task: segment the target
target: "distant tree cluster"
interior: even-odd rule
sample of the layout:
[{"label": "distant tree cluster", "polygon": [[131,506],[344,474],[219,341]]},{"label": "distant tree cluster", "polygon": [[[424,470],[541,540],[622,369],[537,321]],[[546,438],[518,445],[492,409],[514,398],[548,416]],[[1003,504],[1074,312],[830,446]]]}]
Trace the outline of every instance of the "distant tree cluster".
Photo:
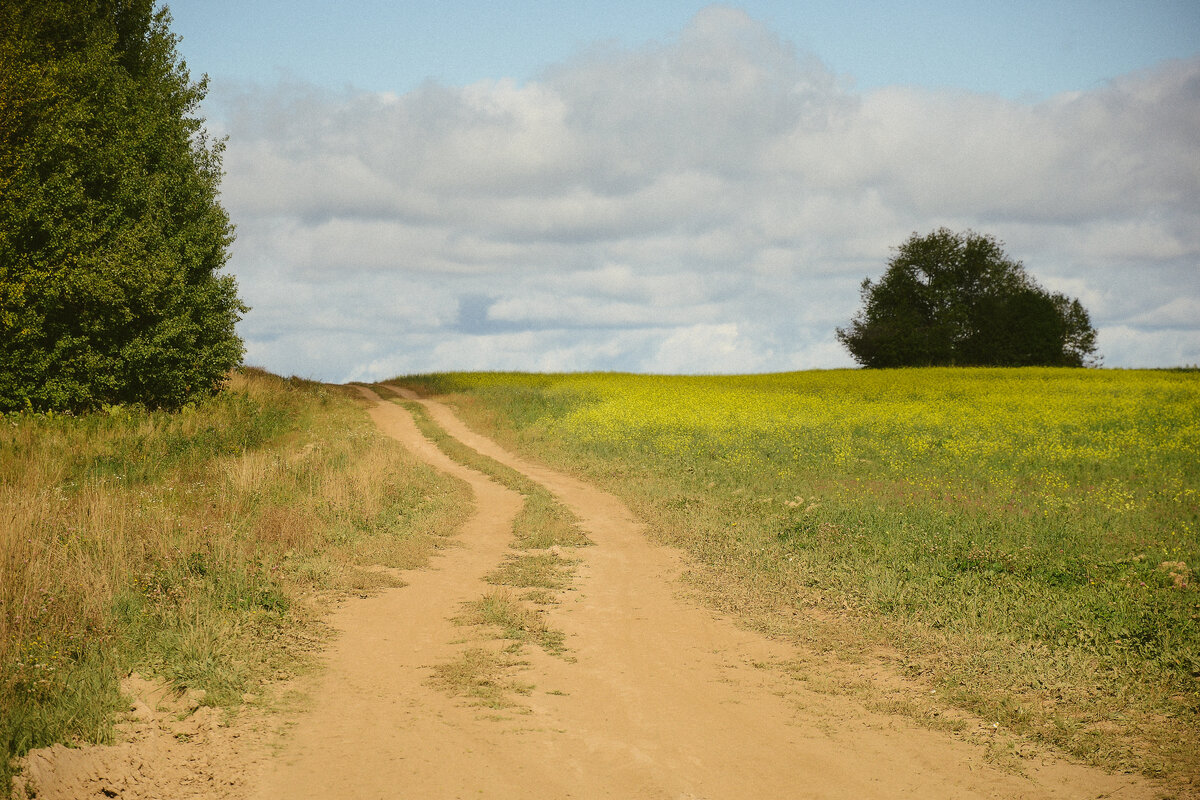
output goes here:
[{"label": "distant tree cluster", "polygon": [[859,364],[868,367],[941,366],[1091,366],[1097,364],[1096,333],[1081,302],[1043,289],[1026,273],[1022,264],[1006,257],[999,242],[992,237],[971,232],[957,233],[944,228],[924,236],[913,234],[897,251],[877,284],[865,279],[860,289],[863,305],[847,327],[837,329],[837,337]]},{"label": "distant tree cluster", "polygon": [[176,407],[218,388],[244,352],[233,327],[245,310],[232,277],[216,274],[225,264],[233,227],[218,200],[222,143],[209,140],[195,112],[206,91],[206,81],[191,82],[185,63],[177,56],[166,9],[156,9],[154,0],[4,0],[0,5],[0,409],[78,409],[136,401],[154,407]]}]

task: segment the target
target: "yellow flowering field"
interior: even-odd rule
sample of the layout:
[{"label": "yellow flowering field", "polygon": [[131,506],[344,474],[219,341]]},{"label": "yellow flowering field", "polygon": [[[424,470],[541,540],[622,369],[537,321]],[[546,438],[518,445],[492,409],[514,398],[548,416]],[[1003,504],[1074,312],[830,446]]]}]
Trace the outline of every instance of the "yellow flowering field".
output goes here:
[{"label": "yellow flowering field", "polygon": [[1178,774],[1200,767],[1179,736],[1194,740],[1200,704],[1200,372],[1042,369],[821,370],[777,375],[679,377],[602,374],[543,375],[488,373],[415,376],[405,382],[451,397],[469,418],[531,454],[588,476],[624,496],[662,538],[725,575],[730,587],[773,593],[793,607],[839,607],[910,656],[912,665],[960,705],[1093,758],[1154,773]]}]

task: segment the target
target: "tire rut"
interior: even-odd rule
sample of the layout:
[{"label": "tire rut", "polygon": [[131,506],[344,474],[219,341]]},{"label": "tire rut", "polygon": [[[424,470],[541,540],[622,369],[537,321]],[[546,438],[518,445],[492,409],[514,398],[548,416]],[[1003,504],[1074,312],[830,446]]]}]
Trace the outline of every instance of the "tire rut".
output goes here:
[{"label": "tire rut", "polygon": [[649,544],[642,524],[618,498],[583,481],[516,456],[463,424],[446,405],[418,397],[406,388],[384,386],[401,397],[420,402],[438,425],[460,442],[542,484],[577,517],[596,546],[578,550],[576,587],[551,614],[552,624],[566,631],[573,662],[530,654],[532,679],[539,686],[530,703],[533,713],[514,756],[525,763],[557,765],[544,783],[526,785],[506,794],[488,780],[491,765],[477,762],[478,787],[487,797],[526,797],[534,785],[538,797],[716,798],[1077,797],[1149,798],[1157,795],[1150,783],[1133,776],[1115,776],[1055,759],[1044,759],[1019,776],[989,763],[984,749],[901,718],[869,711],[851,698],[808,691],[768,666],[795,658],[796,648],[741,629],[717,615],[680,599],[675,589],[684,565],[676,552]]},{"label": "tire rut", "polygon": [[449,621],[463,602],[487,591],[481,578],[504,559],[521,496],[449,460],[418,432],[409,414],[395,403],[377,403],[369,412],[378,425],[435,466],[469,481],[476,494],[477,512],[456,536],[461,545],[445,552],[430,569],[411,574],[410,585],[348,606],[333,622],[344,632],[331,652],[315,703],[263,781],[258,798],[294,797],[415,798],[661,798],[668,800],[943,797],[968,798],[1151,798],[1156,794],[1147,781],[1048,759],[1017,775],[990,764],[982,748],[896,717],[870,711],[849,697],[808,691],[770,666],[796,657],[795,647],[740,629],[724,618],[680,599],[675,589],[684,565],[677,553],[648,543],[643,526],[618,498],[571,476],[528,462],[469,429],[444,405],[388,385],[396,395],[422,403],[436,424],[468,446],[542,484],[576,516],[595,546],[574,550],[575,584],[549,612],[550,623],[565,632],[570,659],[555,658],[534,648],[521,656],[529,665],[522,677],[533,684],[524,715],[497,720],[428,686],[431,666],[461,653],[463,632]]},{"label": "tire rut", "polygon": [[[521,653],[524,713],[492,714],[436,687],[435,671],[474,647],[484,646],[452,621],[468,602],[493,589],[483,580],[512,553],[514,520],[523,503],[521,495],[450,459],[420,432],[408,411],[362,387],[374,423],[432,466],[467,481],[475,495],[475,511],[426,569],[405,572],[406,586],[342,604],[328,620],[340,634],[323,656],[326,667],[308,683],[309,708],[226,727],[218,721],[159,748],[104,747],[43,755],[80,779],[65,780],[46,798],[110,797],[398,800],[624,798],[663,800],[782,800],[786,798],[1101,798],[1147,800],[1170,794],[1140,776],[1116,776],[1049,756],[1023,761],[1020,775],[990,762],[985,747],[922,727],[910,719],[871,711],[847,694],[815,692],[771,665],[805,663],[816,686],[828,681],[821,662],[786,642],[769,640],[677,596],[683,563],[677,552],[649,543],[644,527],[618,498],[573,477],[517,457],[465,426],[444,404],[419,399],[435,422],[462,443],[543,485],[578,518],[593,546],[572,549],[573,584],[546,613],[548,624],[565,633],[566,659],[529,646]],[[262,740],[281,725],[291,729],[269,749]],[[408,400],[418,399],[406,389],[387,387]]]}]

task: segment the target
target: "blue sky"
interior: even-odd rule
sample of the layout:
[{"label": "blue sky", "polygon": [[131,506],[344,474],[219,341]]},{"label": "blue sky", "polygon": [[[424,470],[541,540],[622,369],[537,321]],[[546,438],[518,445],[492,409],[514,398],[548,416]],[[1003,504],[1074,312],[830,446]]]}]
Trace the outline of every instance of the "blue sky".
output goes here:
[{"label": "blue sky", "polygon": [[1091,312],[1108,366],[1170,366],[1200,360],[1200,2],[882,3],[681,2],[343,3],[182,0],[170,4],[183,58],[212,81],[205,111],[212,132],[228,137],[222,198],[239,229],[229,265],[252,309],[240,326],[251,364],[335,382],[441,369],[614,369],[662,372],[738,372],[850,366],[832,334],[858,307],[858,283],[883,271],[891,246],[942,225],[991,233],[1046,287],[1080,298]]},{"label": "blue sky", "polygon": [[[672,38],[707,3],[690,1],[544,0],[537,2],[344,2],[236,0],[178,0],[169,4],[190,65],[217,78],[268,81],[284,75],[326,87],[405,92],[428,79],[458,85],[486,78],[510,77],[522,82],[583,50],[612,43],[628,47]],[[1024,2],[964,1],[919,2],[774,2],[734,3],[803,50],[817,55],[834,73],[852,78],[860,90],[896,84],[960,88],[1017,98],[1093,88],[1106,80],[1170,59],[1200,53],[1200,3],[1195,0],[1093,0]]]}]

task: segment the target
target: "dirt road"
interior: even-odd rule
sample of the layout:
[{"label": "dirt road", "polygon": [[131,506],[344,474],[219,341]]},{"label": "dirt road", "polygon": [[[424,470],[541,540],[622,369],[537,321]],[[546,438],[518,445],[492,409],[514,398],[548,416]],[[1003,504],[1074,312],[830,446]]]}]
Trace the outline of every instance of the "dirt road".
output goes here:
[{"label": "dirt road", "polygon": [[449,622],[463,602],[488,591],[480,577],[502,560],[521,498],[483,476],[450,462],[419,435],[407,413],[393,404],[376,405],[370,412],[379,426],[436,466],[470,481],[480,509],[461,534],[462,547],[451,551],[433,569],[412,576],[410,586],[348,608],[336,622],[345,632],[332,653],[317,703],[265,780],[257,797],[502,798],[680,798],[1153,797],[1153,789],[1140,781],[1059,763],[1039,764],[1034,776],[1017,776],[988,765],[979,748],[894,718],[869,713],[849,699],[805,693],[776,672],[756,665],[790,658],[789,648],[743,630],[677,598],[674,582],[682,567],[674,553],[649,545],[639,524],[618,499],[568,476],[522,461],[466,428],[445,406],[429,401],[423,405],[442,428],[472,448],[539,481],[577,515],[595,547],[579,548],[576,587],[551,612],[551,624],[566,631],[570,660],[531,651],[523,678],[534,685],[527,714],[500,720],[428,686],[429,666],[455,657],[464,633]]},{"label": "dirt road", "polygon": [[812,692],[770,665],[796,656],[790,646],[747,631],[677,596],[681,560],[671,551],[649,544],[639,523],[618,499],[569,476],[523,461],[466,428],[443,404],[423,402],[437,424],[469,446],[543,484],[579,517],[594,546],[577,549],[574,584],[548,612],[549,624],[565,632],[565,658],[527,647],[520,678],[534,687],[522,700],[527,713],[503,713],[469,704],[430,684],[433,666],[452,661],[474,642],[450,620],[490,588],[481,579],[508,554],[521,497],[481,474],[452,462],[421,435],[407,411],[392,402],[375,402],[369,413],[379,427],[436,467],[467,480],[476,496],[477,511],[431,568],[404,575],[409,586],[345,604],[331,621],[341,633],[327,655],[327,666],[311,688],[312,708],[299,715],[274,754],[240,755],[230,748],[228,769],[240,771],[227,796],[273,798],[633,798],[683,800],[802,798],[1156,798],[1162,793],[1141,777],[1113,775],[1054,759],[1026,760],[1020,774],[987,761],[983,748],[899,718],[872,712],[844,694]]}]

